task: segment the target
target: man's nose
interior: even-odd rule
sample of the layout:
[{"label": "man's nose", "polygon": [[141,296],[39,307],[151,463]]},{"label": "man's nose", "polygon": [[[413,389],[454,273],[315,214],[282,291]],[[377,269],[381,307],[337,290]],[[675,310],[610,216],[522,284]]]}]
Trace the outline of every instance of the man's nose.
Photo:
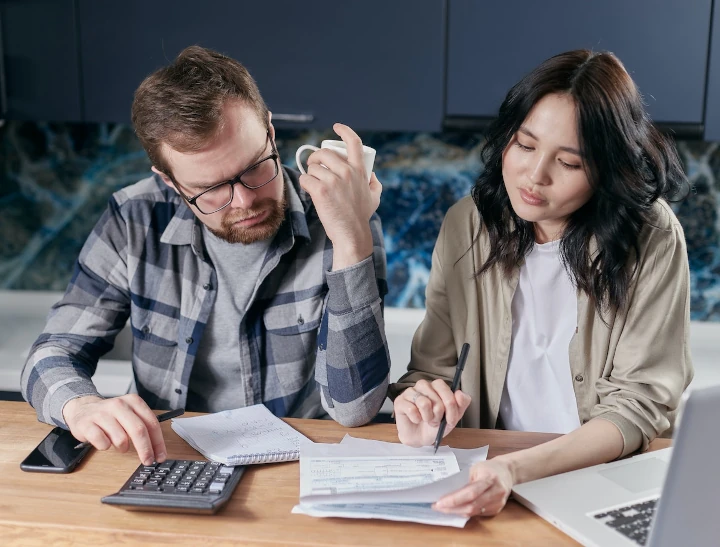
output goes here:
[{"label": "man's nose", "polygon": [[230,206],[234,208],[249,209],[251,208],[256,198],[256,191],[247,188],[238,182],[233,187],[233,198]]}]

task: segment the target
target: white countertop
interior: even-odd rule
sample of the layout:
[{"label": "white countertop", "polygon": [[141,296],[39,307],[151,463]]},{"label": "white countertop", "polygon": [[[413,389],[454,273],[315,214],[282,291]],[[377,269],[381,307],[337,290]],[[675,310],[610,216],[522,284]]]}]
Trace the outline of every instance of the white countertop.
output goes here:
[{"label": "white countertop", "polygon": [[[63,295],[58,292],[22,291],[0,291],[0,391],[19,391],[20,374],[30,347],[42,330],[50,307]],[[710,322],[691,322],[691,350],[696,371],[693,387],[720,384],[720,323]],[[410,346],[414,332],[424,316],[424,309],[408,309],[387,307],[385,311],[386,332],[391,358],[391,381],[397,380],[404,372],[410,357]],[[108,396],[118,395],[126,393],[132,377],[131,358],[131,336],[128,326],[116,339],[116,348],[100,360],[97,371],[93,379],[102,394]],[[382,409],[386,412],[392,411],[388,400]]]}]

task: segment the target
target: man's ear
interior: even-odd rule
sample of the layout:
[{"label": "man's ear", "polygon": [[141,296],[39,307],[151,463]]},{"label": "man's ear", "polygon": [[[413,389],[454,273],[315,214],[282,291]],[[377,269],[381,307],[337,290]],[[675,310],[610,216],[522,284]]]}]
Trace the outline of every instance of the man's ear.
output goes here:
[{"label": "man's ear", "polygon": [[275,131],[274,127],[272,123],[272,112],[268,111],[268,125],[270,137],[274,142],[275,136]]},{"label": "man's ear", "polygon": [[162,179],[165,184],[171,188],[177,193],[179,193],[177,189],[173,183],[167,175],[159,170],[154,166],[153,167],[152,165],[151,170],[158,175]]}]

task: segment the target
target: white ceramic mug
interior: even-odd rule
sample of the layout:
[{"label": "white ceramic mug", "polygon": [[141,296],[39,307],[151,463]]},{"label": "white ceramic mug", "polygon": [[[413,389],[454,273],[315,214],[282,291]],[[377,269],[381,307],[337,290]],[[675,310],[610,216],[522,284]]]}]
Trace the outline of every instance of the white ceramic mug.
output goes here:
[{"label": "white ceramic mug", "polygon": [[[301,161],[301,153],[306,150],[311,150],[316,151],[321,148],[331,150],[346,158],[347,158],[347,148],[345,143],[340,140],[323,140],[320,148],[312,145],[303,145],[296,151],[296,163],[301,173],[306,173]],[[367,177],[369,183],[373,169],[374,161],[376,153],[375,149],[363,145],[363,162]]]}]

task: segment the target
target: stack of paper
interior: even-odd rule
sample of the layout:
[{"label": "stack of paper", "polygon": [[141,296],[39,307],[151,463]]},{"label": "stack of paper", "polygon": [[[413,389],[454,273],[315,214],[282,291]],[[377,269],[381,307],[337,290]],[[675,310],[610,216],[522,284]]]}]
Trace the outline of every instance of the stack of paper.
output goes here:
[{"label": "stack of paper", "polygon": [[300,502],[292,512],[319,517],[376,518],[389,520],[419,522],[429,524],[463,527],[469,518],[434,511],[430,506],[443,496],[468,484],[469,470],[473,463],[486,459],[488,447],[466,450],[441,447],[435,455],[432,447],[414,448],[398,444],[354,438],[346,435],[340,444],[324,444],[302,445],[300,453]]}]

